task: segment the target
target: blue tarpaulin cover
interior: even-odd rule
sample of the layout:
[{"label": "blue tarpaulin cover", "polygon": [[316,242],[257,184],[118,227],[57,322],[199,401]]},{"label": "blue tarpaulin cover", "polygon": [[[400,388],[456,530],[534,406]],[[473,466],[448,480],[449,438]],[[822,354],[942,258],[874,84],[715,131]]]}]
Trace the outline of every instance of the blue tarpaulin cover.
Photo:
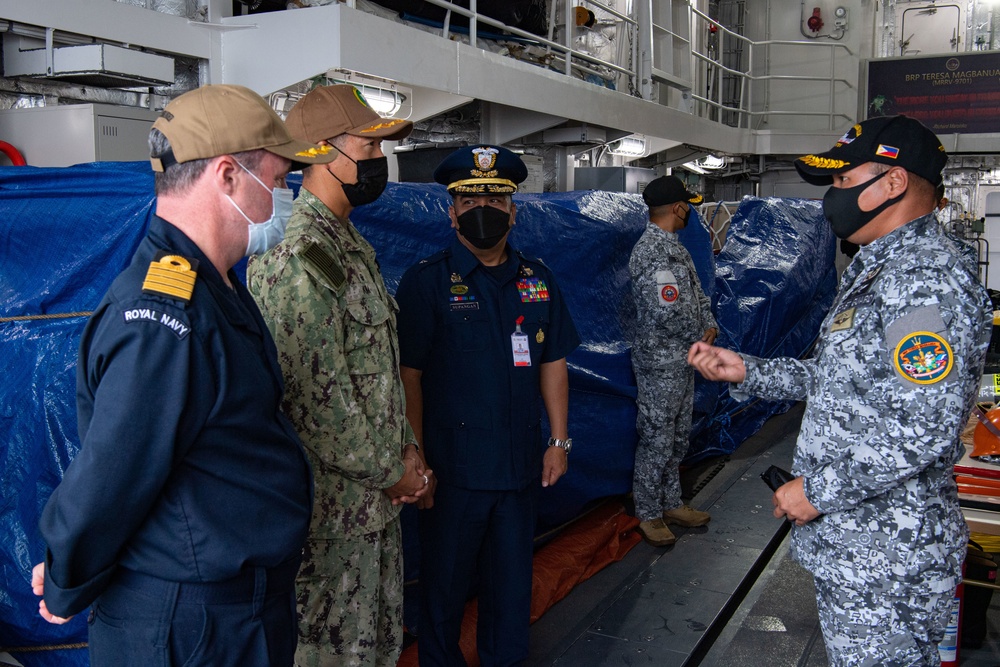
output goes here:
[{"label": "blue tarpaulin cover", "polygon": [[[0,568],[0,645],[28,667],[87,664],[86,651],[78,648],[18,653],[17,647],[69,645],[86,641],[85,613],[63,626],[48,625],[37,614],[38,599],[30,591],[30,570],[45,554],[36,525],[43,506],[79,448],[75,412],[75,371],[78,341],[87,317],[135,251],[154,209],[152,173],[147,162],[91,164],[65,168],[0,167],[0,373],[0,456],[3,464],[0,491]],[[634,320],[627,265],[630,250],[644,229],[647,211],[639,195],[600,192],[515,195],[517,222],[510,241],[525,253],[542,258],[556,273],[583,342],[570,357],[570,431],[575,443],[569,473],[559,484],[544,491],[540,529],[562,524],[599,498],[630,492],[635,442],[635,385],[628,356]],[[834,242],[816,201],[746,198],[734,216],[723,252],[713,258],[709,232],[694,221],[680,234],[713,301],[721,330],[720,344],[753,354],[802,356],[808,351],[835,291]],[[449,243],[448,197],[439,185],[391,184],[379,201],[356,210],[351,219],[375,247],[389,290],[394,291],[405,268]],[[724,385],[699,381],[696,394],[696,421],[688,461],[730,453],[772,415],[789,406],[763,402],[734,403]],[[411,522],[403,521],[408,537],[403,554],[411,553]],[[468,400],[456,389],[455,400]]]}]

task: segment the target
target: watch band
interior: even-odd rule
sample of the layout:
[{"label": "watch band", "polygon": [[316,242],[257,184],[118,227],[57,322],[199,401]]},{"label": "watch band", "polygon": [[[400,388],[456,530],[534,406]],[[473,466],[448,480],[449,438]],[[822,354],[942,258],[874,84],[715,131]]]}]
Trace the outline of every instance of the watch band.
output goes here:
[{"label": "watch band", "polygon": [[565,450],[568,455],[572,448],[572,438],[561,439],[550,437],[548,441],[548,446],[550,447],[554,446]]}]

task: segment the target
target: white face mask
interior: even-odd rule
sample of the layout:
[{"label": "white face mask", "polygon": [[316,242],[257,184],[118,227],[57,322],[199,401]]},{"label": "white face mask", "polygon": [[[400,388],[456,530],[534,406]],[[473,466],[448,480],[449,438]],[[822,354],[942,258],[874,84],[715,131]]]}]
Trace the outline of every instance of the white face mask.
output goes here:
[{"label": "white face mask", "polygon": [[[291,189],[275,187],[271,192],[272,196],[272,215],[268,220],[255,224],[229,196],[225,195],[230,202],[248,222],[248,244],[245,256],[257,254],[262,254],[275,246],[283,240],[287,224],[292,212],[293,200],[293,193]],[[269,189],[262,181],[248,169],[237,161],[244,170],[264,188]]]}]

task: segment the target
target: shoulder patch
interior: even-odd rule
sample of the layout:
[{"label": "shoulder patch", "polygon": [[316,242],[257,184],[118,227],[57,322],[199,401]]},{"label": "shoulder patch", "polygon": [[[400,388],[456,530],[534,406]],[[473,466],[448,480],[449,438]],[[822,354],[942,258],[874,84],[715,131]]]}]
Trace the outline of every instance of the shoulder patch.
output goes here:
[{"label": "shoulder patch", "polygon": [[905,336],[896,346],[893,357],[893,363],[898,373],[904,378],[918,384],[933,384],[945,378],[953,368],[954,362],[951,347],[943,337],[936,333],[925,331],[917,331]]},{"label": "shoulder patch", "polygon": [[192,295],[197,276],[198,261],[161,250],[155,256],[149,267],[142,286],[143,293],[177,299],[188,302]]},{"label": "shoulder patch", "polygon": [[342,267],[337,264],[331,256],[314,242],[311,242],[304,246],[300,253],[304,260],[332,285],[334,289],[339,291],[345,284],[346,280],[346,276]]},{"label": "shoulder patch", "polygon": [[156,304],[149,303],[147,307],[138,306],[133,308],[122,310],[122,319],[124,324],[129,324],[145,322],[152,322],[166,327],[180,339],[186,338],[191,329],[189,323],[183,319],[161,310]]}]

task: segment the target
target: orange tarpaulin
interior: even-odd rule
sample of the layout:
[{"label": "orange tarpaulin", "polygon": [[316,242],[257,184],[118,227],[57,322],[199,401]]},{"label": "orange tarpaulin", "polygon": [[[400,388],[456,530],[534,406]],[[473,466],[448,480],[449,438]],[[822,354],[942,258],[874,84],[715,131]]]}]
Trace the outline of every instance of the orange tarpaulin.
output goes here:
[{"label": "orange tarpaulin", "polygon": [[[542,616],[549,608],[568,594],[573,587],[589,578],[611,563],[621,560],[642,538],[634,530],[639,520],[628,515],[620,501],[604,503],[576,520],[535,553],[533,564],[532,602],[530,619],[532,623]],[[460,644],[469,667],[478,667],[479,661],[476,652],[476,635],[477,605],[474,599],[467,603],[462,624]],[[396,667],[418,667],[417,643],[404,650]]]}]

